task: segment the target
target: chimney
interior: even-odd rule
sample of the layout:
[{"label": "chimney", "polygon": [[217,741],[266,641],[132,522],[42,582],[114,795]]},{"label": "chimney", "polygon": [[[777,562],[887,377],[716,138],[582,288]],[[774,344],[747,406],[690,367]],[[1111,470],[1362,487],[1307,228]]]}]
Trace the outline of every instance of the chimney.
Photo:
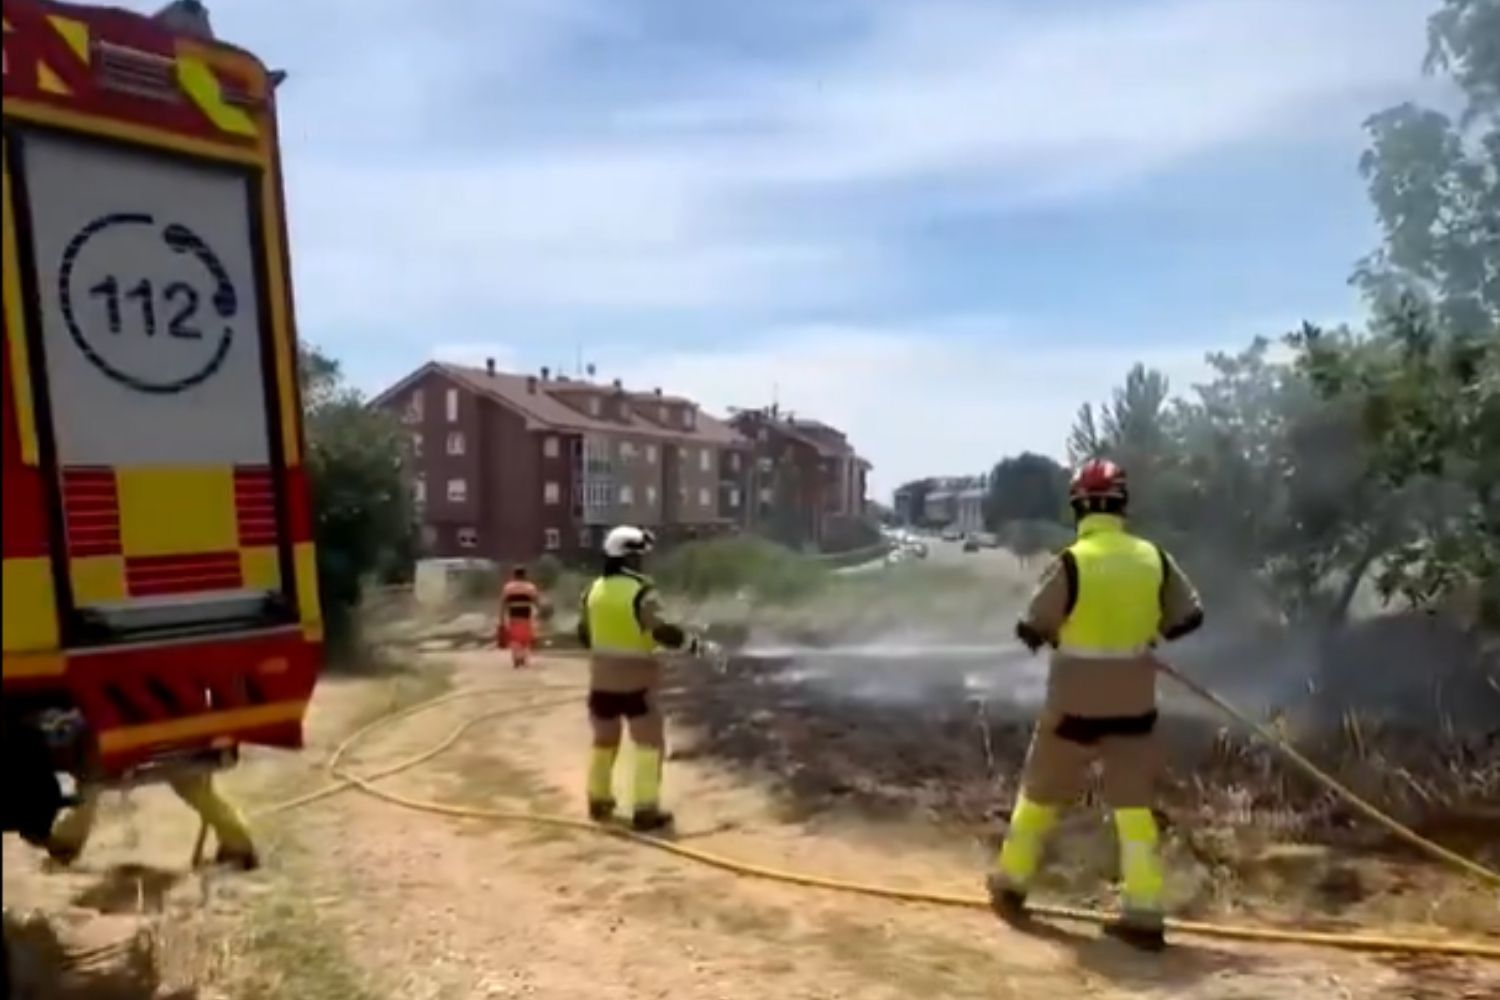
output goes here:
[{"label": "chimney", "polygon": [[536,393],[538,378],[534,375],[528,375],[526,381],[527,392],[534,395]]},{"label": "chimney", "polygon": [[623,384],[621,378],[615,378],[612,382],[612,387],[618,391],[623,391]]},{"label": "chimney", "polygon": [[550,367],[543,366],[540,370],[540,377],[542,381],[547,381],[550,376]]},{"label": "chimney", "polygon": [[661,397],[663,394],[663,390],[659,387],[654,387],[654,395],[657,397]]},{"label": "chimney", "polygon": [[496,375],[496,360],[492,357],[486,358],[485,365],[486,373],[491,376]]}]

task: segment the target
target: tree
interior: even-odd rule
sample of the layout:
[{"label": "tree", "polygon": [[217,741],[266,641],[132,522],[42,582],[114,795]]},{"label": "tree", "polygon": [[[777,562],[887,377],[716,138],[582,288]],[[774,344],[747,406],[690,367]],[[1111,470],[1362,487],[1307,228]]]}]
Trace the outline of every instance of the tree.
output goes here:
[{"label": "tree", "polygon": [[330,642],[336,644],[349,640],[353,613],[359,602],[363,583],[372,576],[393,571],[397,562],[414,550],[415,521],[412,500],[408,437],[392,415],[366,406],[361,394],[344,383],[338,362],[312,348],[304,348],[299,358],[307,442],[307,469],[314,511],[320,591]]},{"label": "tree", "polygon": [[1429,21],[1428,71],[1447,71],[1464,95],[1464,106],[1457,122],[1442,112],[1406,103],[1377,113],[1365,122],[1372,141],[1360,163],[1383,234],[1382,245],[1360,262],[1353,278],[1380,308],[1391,308],[1402,296],[1411,295],[1435,304],[1442,323],[1454,333],[1480,334],[1500,328],[1500,42],[1500,0],[1446,0]]},{"label": "tree", "polygon": [[1059,522],[1066,516],[1068,471],[1052,458],[1026,451],[1020,455],[1005,458],[995,465],[990,475],[983,504],[984,522],[991,531],[999,531],[1004,524],[1019,521]]}]

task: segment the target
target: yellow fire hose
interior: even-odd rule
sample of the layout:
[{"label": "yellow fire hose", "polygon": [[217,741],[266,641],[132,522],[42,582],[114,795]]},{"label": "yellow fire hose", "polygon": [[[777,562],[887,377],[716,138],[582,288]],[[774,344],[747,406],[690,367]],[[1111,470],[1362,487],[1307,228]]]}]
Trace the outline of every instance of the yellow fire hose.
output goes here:
[{"label": "yellow fire hose", "polygon": [[[372,721],[341,742],[325,766],[335,781],[329,785],[261,811],[260,816],[284,812],[352,788],[393,805],[435,815],[529,824],[611,837],[739,875],[795,885],[899,901],[988,910],[990,905],[986,896],[907,889],[762,866],[610,824],[599,824],[581,818],[522,810],[476,808],[419,799],[392,792],[374,782],[424,764],[449,749],[470,729],[498,718],[572,702],[582,688],[575,685],[534,685],[525,687],[491,686],[453,692]],[[434,747],[369,774],[355,774],[341,764],[350,751],[372,733],[410,716],[446,703],[480,696],[548,694],[573,691],[565,698],[546,699],[489,711],[465,720]],[[1500,960],[1500,943],[1345,932],[1293,930],[1168,918],[1167,928],[1175,933],[1232,940],[1326,946],[1347,950],[1430,954]],[[1500,886],[1500,875],[1419,835],[1364,800],[1308,760],[1273,731],[1254,722],[1230,704],[1169,667],[1163,671],[1235,721],[1248,726],[1321,783],[1398,836],[1490,885]],[[1033,903],[1028,910],[1041,917],[1104,925],[1115,919],[1115,914],[1092,909]]]}]

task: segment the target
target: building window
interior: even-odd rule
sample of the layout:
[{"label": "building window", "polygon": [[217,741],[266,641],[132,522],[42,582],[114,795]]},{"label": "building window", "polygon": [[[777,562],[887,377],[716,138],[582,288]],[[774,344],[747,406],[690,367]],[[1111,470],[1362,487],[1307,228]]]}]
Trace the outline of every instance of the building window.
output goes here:
[{"label": "building window", "polygon": [[648,463],[653,465],[657,463],[658,457],[658,447],[654,444],[648,444],[646,447],[646,456]]},{"label": "building window", "polygon": [[741,466],[741,455],[737,452],[728,452],[727,457],[729,471],[733,473],[739,473]]},{"label": "building window", "polygon": [[593,546],[593,533],[591,527],[586,526],[579,528],[578,535],[578,543],[581,548],[588,549]]},{"label": "building window", "polygon": [[708,488],[700,487],[699,492],[699,505],[703,507],[709,507],[712,503],[712,496],[711,492]]},{"label": "building window", "polygon": [[633,503],[633,487],[627,484],[619,486],[619,502],[623,505],[628,505]]},{"label": "building window", "polygon": [[732,488],[728,492],[728,506],[732,508],[738,508],[740,505],[740,492],[738,488]]},{"label": "building window", "polygon": [[470,527],[463,527],[458,529],[457,536],[457,543],[460,548],[471,549],[478,547],[478,532],[476,528]]},{"label": "building window", "polygon": [[768,487],[762,487],[759,492],[759,499],[762,504],[771,504],[773,501],[773,490]]},{"label": "building window", "polygon": [[758,440],[763,443],[768,441],[769,437],[769,431],[763,427],[758,430],[757,437]]},{"label": "building window", "polygon": [[423,457],[423,436],[419,433],[413,433],[411,436],[412,457],[419,459]]},{"label": "building window", "polygon": [[656,486],[646,486],[646,503],[650,506],[655,506],[658,499],[658,494]]},{"label": "building window", "polygon": [[424,552],[430,552],[435,548],[438,538],[438,533],[435,525],[425,524],[421,527],[420,534],[420,539],[422,548]]},{"label": "building window", "polygon": [[559,529],[555,528],[546,528],[544,531],[544,546],[547,551],[554,551],[561,548],[561,535]]},{"label": "building window", "polygon": [[548,436],[544,438],[543,447],[543,455],[547,458],[557,458],[560,454],[560,440],[555,436]]},{"label": "building window", "polygon": [[602,400],[596,396],[590,396],[588,403],[588,410],[590,415],[594,417],[599,417],[602,412]]},{"label": "building window", "polygon": [[690,429],[694,426],[693,411],[691,407],[684,407],[682,411],[682,427]]},{"label": "building window", "polygon": [[421,476],[417,476],[413,482],[413,498],[416,505],[420,506],[426,503],[427,495],[425,478]]},{"label": "building window", "polygon": [[460,456],[465,454],[466,448],[466,443],[464,434],[460,431],[449,432],[447,437],[446,448],[447,454],[451,456]]},{"label": "building window", "polygon": [[700,452],[699,460],[700,471],[707,473],[712,470],[712,451],[708,448],[703,448]]},{"label": "building window", "polygon": [[446,415],[448,422],[452,423],[457,422],[459,409],[459,394],[458,389],[449,387],[446,391]]},{"label": "building window", "polygon": [[658,411],[659,420],[662,424],[666,424],[670,422],[670,408],[666,405],[660,405]]},{"label": "building window", "polygon": [[774,463],[770,457],[761,457],[757,463],[760,472],[765,473],[769,473],[773,471]]},{"label": "building window", "polygon": [[450,502],[461,503],[467,501],[467,483],[465,479],[461,478],[454,478],[447,481],[447,498]]},{"label": "building window", "polygon": [[632,441],[625,440],[620,442],[619,449],[619,454],[622,459],[628,459],[633,458],[636,452],[635,446]]},{"label": "building window", "polygon": [[548,505],[557,505],[560,501],[560,487],[558,482],[554,481],[549,481],[544,484],[543,495],[544,503]]},{"label": "building window", "polygon": [[424,393],[421,388],[417,388],[411,394],[408,407],[408,414],[410,418],[416,421],[422,420],[424,415]]}]

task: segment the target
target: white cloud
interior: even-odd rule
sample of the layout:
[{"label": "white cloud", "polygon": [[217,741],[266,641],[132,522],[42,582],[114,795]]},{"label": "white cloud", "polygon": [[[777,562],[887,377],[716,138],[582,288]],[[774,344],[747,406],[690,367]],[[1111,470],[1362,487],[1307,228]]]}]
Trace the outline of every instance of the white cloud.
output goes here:
[{"label": "white cloud", "polygon": [[[424,337],[432,320],[521,308],[665,310],[758,307],[783,312],[844,306],[901,280],[900,227],[936,208],[980,211],[1095,193],[1231,144],[1329,130],[1353,136],[1362,113],[1393,88],[1409,87],[1420,57],[1422,8],[1408,0],[1175,0],[1060,12],[939,0],[872,5],[862,34],[788,75],[729,65],[684,101],[604,98],[555,131],[535,132],[536,108],[521,107],[558,74],[590,72],[566,58],[579,37],[640,43],[628,5],[585,0],[417,5],[344,1],[284,21],[226,6],[218,19],[257,29],[265,50],[294,70],[283,99],[300,305],[311,325],[375,325]],[[857,211],[807,198],[861,194]],[[342,27],[336,47],[311,28],[325,23]],[[519,109],[532,114],[527,128],[504,124]],[[870,184],[908,187],[885,198]],[[913,193],[911,182],[931,180],[931,194]]]},{"label": "white cloud", "polygon": [[[658,386],[694,398],[712,411],[767,405],[776,398],[782,409],[825,421],[845,431],[856,448],[873,462],[872,494],[883,497],[903,481],[927,475],[976,473],[1003,456],[1030,449],[1063,458],[1066,436],[1081,402],[1106,400],[1132,364],[1140,362],[1164,372],[1177,392],[1208,376],[1204,353],[1215,348],[1239,350],[1244,342],[1163,348],[1149,345],[1071,346],[1065,338],[1034,336],[1028,344],[979,335],[985,323],[971,316],[958,326],[974,332],[958,333],[947,320],[923,329],[820,326],[782,330],[733,348],[653,353],[608,367],[606,373],[633,386]],[[1006,327],[1002,319],[987,324],[992,331]]]}]

